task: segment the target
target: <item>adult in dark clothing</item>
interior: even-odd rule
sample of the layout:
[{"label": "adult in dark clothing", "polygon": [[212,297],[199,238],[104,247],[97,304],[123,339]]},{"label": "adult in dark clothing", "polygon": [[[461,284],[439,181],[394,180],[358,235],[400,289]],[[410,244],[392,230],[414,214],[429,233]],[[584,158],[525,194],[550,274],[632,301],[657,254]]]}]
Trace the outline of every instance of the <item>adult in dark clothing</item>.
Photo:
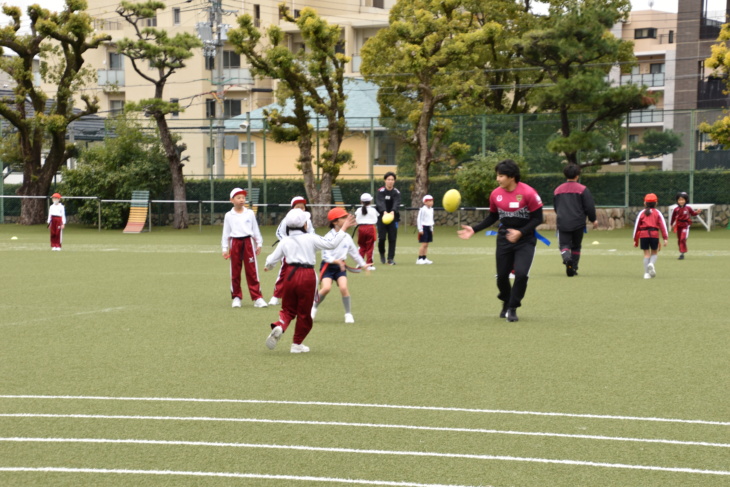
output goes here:
[{"label": "adult in dark clothing", "polygon": [[[472,226],[462,225],[462,230],[457,232],[460,238],[466,239],[500,221],[497,239],[496,257],[498,297],[503,303],[500,317],[512,322],[519,321],[515,310],[520,306],[526,291],[530,268],[534,259],[536,243],[535,228],[543,222],[542,203],[541,198],[533,188],[520,181],[520,168],[514,161],[509,159],[501,161],[495,168],[496,178],[499,186],[491,193],[489,200],[489,214],[481,223]],[[514,270],[515,275],[514,284],[510,283],[509,275]]]},{"label": "adult in dark clothing", "polygon": [[[394,186],[396,179],[396,175],[392,172],[387,172],[384,176],[384,186],[378,189],[375,195],[375,205],[379,215],[377,224],[378,236],[378,247],[381,263],[386,263],[385,250],[385,243],[387,237],[388,243],[387,265],[395,265],[394,257],[396,246],[398,223],[400,219],[399,209],[401,202],[400,192]],[[383,223],[383,215],[393,212],[394,219],[388,224]]]},{"label": "adult in dark clothing", "polygon": [[582,242],[586,225],[586,218],[593,223],[594,230],[598,225],[593,197],[588,188],[578,182],[580,174],[580,167],[574,164],[568,164],[563,171],[567,181],[556,188],[554,192],[554,207],[556,214],[559,246],[563,262],[566,268],[566,274],[570,277],[577,275],[578,267],[581,255]]}]

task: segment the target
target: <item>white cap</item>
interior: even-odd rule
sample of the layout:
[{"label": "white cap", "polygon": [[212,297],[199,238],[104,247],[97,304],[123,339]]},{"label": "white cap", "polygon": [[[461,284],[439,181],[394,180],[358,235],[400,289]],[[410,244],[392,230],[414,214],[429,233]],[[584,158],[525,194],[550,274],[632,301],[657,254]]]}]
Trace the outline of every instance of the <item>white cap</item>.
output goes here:
[{"label": "white cap", "polygon": [[427,194],[427,195],[424,196],[422,200],[424,203],[428,200],[433,200],[433,198],[432,196]]},{"label": "white cap", "polygon": [[288,212],[285,219],[287,228],[299,228],[303,227],[311,217],[310,213],[302,210],[298,208],[294,208]]},{"label": "white cap", "polygon": [[306,200],[304,197],[300,196],[295,196],[291,201],[291,205],[289,205],[293,208],[295,204],[303,203],[306,204]]},{"label": "white cap", "polygon": [[363,202],[370,202],[373,200],[372,196],[368,193],[363,193],[360,198],[360,201]]},{"label": "white cap", "polygon": [[238,188],[234,188],[230,193],[230,199],[231,199],[238,194],[242,193],[245,197],[247,194],[246,190],[236,187]]}]

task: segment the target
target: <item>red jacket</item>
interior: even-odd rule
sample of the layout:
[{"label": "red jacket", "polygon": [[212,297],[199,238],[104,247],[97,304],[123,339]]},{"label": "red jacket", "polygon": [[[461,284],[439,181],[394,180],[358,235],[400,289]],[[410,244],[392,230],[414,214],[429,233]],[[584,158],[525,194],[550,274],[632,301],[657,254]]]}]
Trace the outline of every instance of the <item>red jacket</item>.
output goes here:
[{"label": "red jacket", "polygon": [[692,222],[692,216],[696,216],[700,214],[700,211],[695,211],[688,205],[675,207],[672,213],[670,221],[670,226],[674,226],[676,222],[676,224],[681,227],[690,226]]},{"label": "red jacket", "polygon": [[647,217],[645,210],[642,210],[637,217],[634,229],[633,239],[635,243],[641,238],[659,238],[660,231],[664,240],[668,240],[668,233],[664,217],[657,209],[652,208],[650,213]]}]

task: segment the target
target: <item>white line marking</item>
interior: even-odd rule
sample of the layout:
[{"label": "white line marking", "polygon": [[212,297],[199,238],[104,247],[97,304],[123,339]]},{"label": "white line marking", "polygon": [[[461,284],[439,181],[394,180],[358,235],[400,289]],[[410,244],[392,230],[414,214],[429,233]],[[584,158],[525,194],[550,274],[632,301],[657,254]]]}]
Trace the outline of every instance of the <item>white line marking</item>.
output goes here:
[{"label": "white line marking", "polygon": [[71,313],[60,315],[56,315],[49,317],[26,320],[20,322],[8,323],[1,325],[4,326],[21,325],[30,323],[46,321],[53,320],[57,320],[60,318],[79,316],[102,313],[107,313],[126,309],[126,306],[107,308],[94,310]]},{"label": "white line marking", "polygon": [[84,473],[121,474],[161,475],[207,477],[241,478],[252,479],[307,481],[352,484],[373,485],[403,487],[469,487],[469,486],[449,484],[430,484],[407,482],[384,481],[374,480],[336,478],[305,476],[275,475],[243,473],[209,472],[157,470],[110,469],[75,468],[55,467],[0,467],[0,472],[19,472]]},{"label": "white line marking", "polygon": [[230,403],[241,404],[268,404],[291,405],[318,406],[375,408],[415,410],[459,412],[489,414],[509,414],[516,415],[562,417],[596,419],[641,421],[692,424],[700,424],[720,426],[730,426],[730,422],[676,419],[666,418],[611,415],[584,414],[506,410],[481,409],[429,406],[419,406],[355,403],[341,403],[314,401],[294,401],[272,400],[240,399],[175,398],[87,396],[50,395],[0,395],[0,399],[39,399],[44,400],[51,399],[74,400],[125,401],[172,402]]},{"label": "white line marking", "polygon": [[572,434],[485,429],[422,426],[412,425],[363,423],[310,421],[296,420],[278,420],[254,418],[189,417],[110,415],[63,414],[6,413],[0,415],[0,417],[78,419],[118,419],[141,420],[174,421],[229,422],[276,424],[324,426],[337,426],[371,428],[416,430],[423,431],[452,432],[491,434],[564,438],[631,442],[664,444],[688,446],[700,446],[724,448],[730,448],[730,443],[718,443],[661,439],[653,439]]},{"label": "white line marking", "polygon": [[520,457],[497,455],[469,454],[432,452],[383,450],[305,446],[307,445],[287,445],[265,444],[210,442],[155,440],[88,438],[38,438],[11,437],[0,438],[0,442],[36,443],[79,443],[102,444],[131,444],[177,446],[195,446],[260,449],[289,450],[315,452],[368,454],[375,455],[409,456],[422,457],[451,458],[478,460],[494,460],[582,466],[684,473],[730,476],[730,471],[720,471],[689,468],[671,467],[595,462],[574,460]]}]

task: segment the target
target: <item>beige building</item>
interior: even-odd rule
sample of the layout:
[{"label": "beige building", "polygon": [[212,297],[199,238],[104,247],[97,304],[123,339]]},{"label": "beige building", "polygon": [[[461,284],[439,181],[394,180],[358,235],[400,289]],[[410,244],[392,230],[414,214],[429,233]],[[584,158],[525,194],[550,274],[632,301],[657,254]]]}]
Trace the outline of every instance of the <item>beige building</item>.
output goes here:
[{"label": "beige building", "polygon": [[[218,177],[228,175],[223,165],[217,163],[211,168],[208,161],[224,160],[232,141],[223,144],[222,158],[215,157],[218,135],[222,133],[223,122],[216,120],[216,108],[220,109],[225,120],[273,103],[273,83],[269,80],[253,80],[245,61],[225,39],[226,30],[236,26],[238,16],[248,12],[262,29],[278,23],[288,33],[288,43],[293,47],[302,41],[294,25],[280,20],[277,6],[281,0],[229,1],[213,0],[167,1],[168,7],[146,23],[167,31],[171,36],[183,32],[199,34],[211,49],[217,40],[217,27],[221,25],[222,49],[217,49],[216,57],[205,56],[203,49],[198,49],[186,63],[186,67],[169,78],[164,93],[166,99],[179,102],[185,110],[169,116],[169,123],[174,132],[181,135],[188,149],[183,155],[190,158],[185,167],[186,176],[208,176],[212,173]],[[116,52],[116,40],[134,35],[131,26],[116,13],[119,0],[96,0],[89,4],[88,13],[93,17],[96,31],[111,35],[112,39],[99,49],[86,53],[87,66],[97,70],[98,82],[85,90],[100,97],[100,116],[110,116],[122,110],[125,102],[153,97],[153,86],[135,71],[130,60]],[[358,74],[360,49],[368,37],[387,24],[388,10],[396,0],[286,1],[295,16],[305,7],[312,7],[329,21],[343,26],[343,52],[353,57],[349,75]],[[42,87],[52,98],[55,94],[55,86],[46,84]],[[150,75],[157,74],[150,68]]]},{"label": "beige building", "polygon": [[[647,86],[649,92],[654,95],[657,101],[653,106],[646,109],[632,112],[629,117],[629,143],[640,142],[644,133],[649,130],[665,131],[674,127],[676,46],[677,28],[677,14],[653,10],[632,11],[629,19],[615,26],[612,33],[623,40],[634,42],[634,51],[638,64],[632,68],[630,73],[622,74],[618,68],[613,69],[610,78],[614,84],[639,84]],[[668,169],[672,167],[672,154],[656,159],[641,158],[632,160],[632,168],[637,169],[651,167]]]}]

